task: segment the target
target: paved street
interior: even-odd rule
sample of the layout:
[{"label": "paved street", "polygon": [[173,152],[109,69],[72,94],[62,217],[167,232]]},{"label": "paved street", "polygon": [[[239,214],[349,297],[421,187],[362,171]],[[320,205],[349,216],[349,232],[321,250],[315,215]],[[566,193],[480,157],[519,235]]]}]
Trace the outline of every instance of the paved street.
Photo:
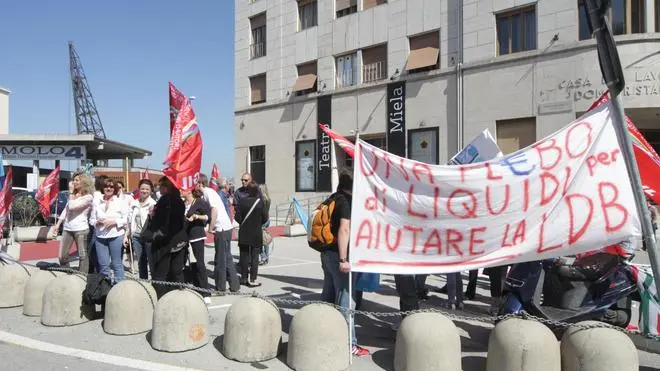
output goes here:
[{"label": "paved street", "polygon": [[[38,319],[22,316],[20,308],[0,309],[0,359],[4,359],[0,370],[68,370],[77,371],[121,369],[152,370],[252,370],[257,369],[288,370],[285,351],[276,359],[261,363],[241,364],[225,359],[218,350],[221,345],[225,313],[236,297],[215,297],[210,307],[212,340],[207,346],[193,351],[173,354],[157,352],[151,349],[147,340],[148,334],[120,337],[104,334],[100,319],[78,326],[62,328],[48,328],[41,325]],[[307,247],[304,238],[278,238],[270,264],[259,271],[263,284],[260,291],[267,295],[290,299],[299,298],[313,300],[318,298],[322,282],[322,275],[317,253]],[[358,341],[374,352],[371,357],[355,358],[351,370],[392,370],[393,353],[395,334],[391,329],[391,319],[382,320],[358,316],[356,320]],[[492,326],[474,321],[455,321],[461,334],[464,371],[481,371],[485,369],[485,361],[489,333]],[[376,293],[365,293],[364,310],[383,312],[395,311],[399,306],[392,277],[383,276],[381,290]],[[480,276],[476,300],[467,302],[465,315],[486,316],[488,289],[488,280]],[[660,370],[660,356],[640,351],[641,371]],[[282,308],[284,350],[286,349],[287,332],[296,308]],[[424,307],[438,306],[445,296],[433,293],[431,299],[423,303]],[[443,286],[443,279],[433,276],[428,280],[429,286]],[[213,249],[207,249],[207,262],[213,259]],[[643,262],[645,253],[637,258]]]}]

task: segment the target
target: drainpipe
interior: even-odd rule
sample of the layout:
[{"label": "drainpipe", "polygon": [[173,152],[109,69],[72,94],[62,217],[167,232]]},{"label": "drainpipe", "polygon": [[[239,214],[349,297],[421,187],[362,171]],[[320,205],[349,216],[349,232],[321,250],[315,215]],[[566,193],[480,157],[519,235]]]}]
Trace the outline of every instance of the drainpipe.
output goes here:
[{"label": "drainpipe", "polygon": [[456,86],[457,94],[456,98],[457,122],[457,153],[463,149],[464,112],[463,95],[464,97],[463,88],[463,0],[458,0],[458,60],[456,64]]}]

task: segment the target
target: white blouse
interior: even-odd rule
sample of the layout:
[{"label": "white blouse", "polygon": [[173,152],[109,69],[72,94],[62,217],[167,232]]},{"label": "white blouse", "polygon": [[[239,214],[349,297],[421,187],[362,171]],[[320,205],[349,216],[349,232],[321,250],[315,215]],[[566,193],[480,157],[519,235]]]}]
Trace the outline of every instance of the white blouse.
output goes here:
[{"label": "white blouse", "polygon": [[[90,218],[90,224],[94,226],[97,238],[112,238],[119,237],[124,235],[129,213],[128,204],[124,201],[115,196],[113,196],[107,204],[103,199],[94,204]],[[106,228],[101,225],[97,225],[96,223],[108,219],[116,222],[116,225],[110,228]]]}]

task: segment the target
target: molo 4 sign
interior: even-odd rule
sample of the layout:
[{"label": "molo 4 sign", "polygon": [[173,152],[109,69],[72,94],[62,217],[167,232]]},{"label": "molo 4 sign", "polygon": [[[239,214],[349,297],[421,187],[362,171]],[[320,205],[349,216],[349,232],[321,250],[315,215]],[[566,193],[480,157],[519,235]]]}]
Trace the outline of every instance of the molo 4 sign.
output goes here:
[{"label": "molo 4 sign", "polygon": [[609,103],[600,106],[558,132],[525,149],[499,159],[469,165],[449,166],[430,165],[392,155],[362,141],[357,144],[351,224],[350,260],[354,271],[399,274],[445,273],[574,254],[598,249],[631,238],[640,238],[641,230],[630,183],[611,120]]}]

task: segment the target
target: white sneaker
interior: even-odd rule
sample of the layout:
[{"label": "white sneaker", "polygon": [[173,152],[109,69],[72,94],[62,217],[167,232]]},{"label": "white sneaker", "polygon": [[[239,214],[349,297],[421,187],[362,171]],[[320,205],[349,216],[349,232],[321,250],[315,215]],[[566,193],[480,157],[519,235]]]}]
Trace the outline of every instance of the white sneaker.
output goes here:
[{"label": "white sneaker", "polygon": [[206,305],[211,305],[212,303],[211,298],[209,297],[205,297],[203,298]]}]

